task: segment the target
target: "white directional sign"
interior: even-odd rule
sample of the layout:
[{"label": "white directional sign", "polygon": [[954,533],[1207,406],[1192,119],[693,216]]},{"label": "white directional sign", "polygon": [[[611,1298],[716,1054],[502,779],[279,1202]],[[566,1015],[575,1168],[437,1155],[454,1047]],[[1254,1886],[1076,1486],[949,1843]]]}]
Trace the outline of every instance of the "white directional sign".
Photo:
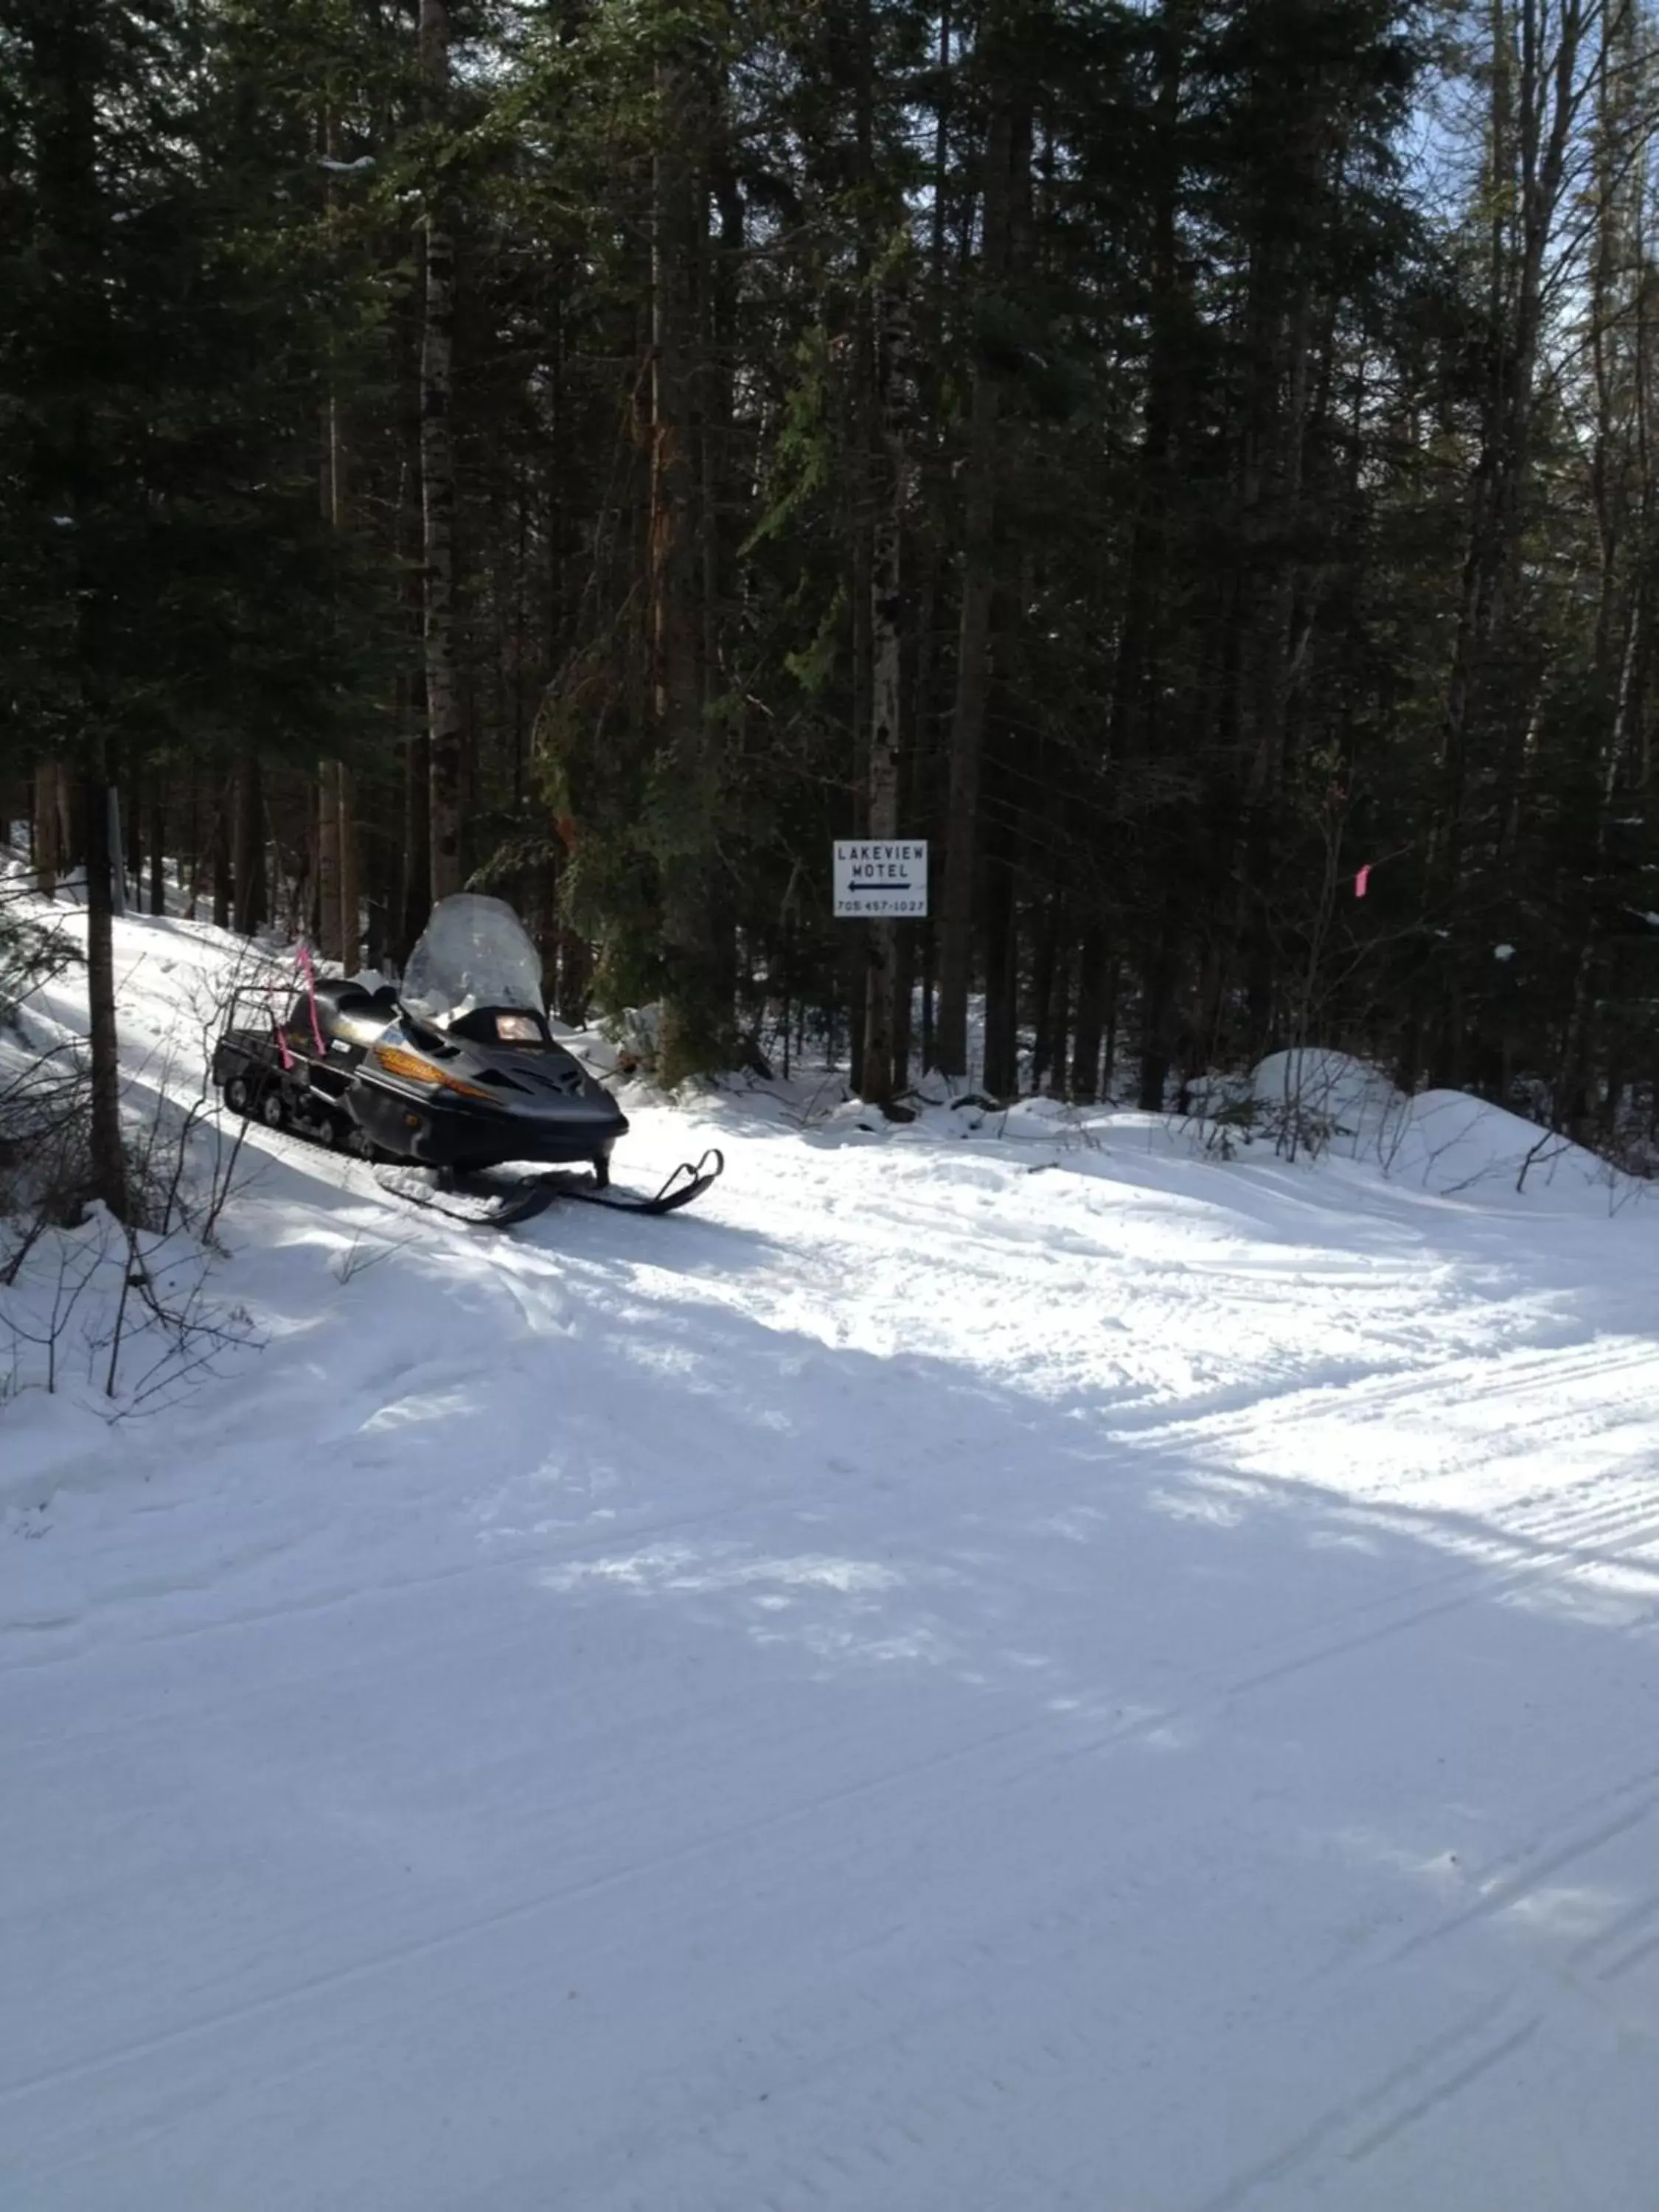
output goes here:
[{"label": "white directional sign", "polygon": [[840,918],[921,917],[927,913],[927,844],[926,841],[836,841],[833,850],[834,914]]}]

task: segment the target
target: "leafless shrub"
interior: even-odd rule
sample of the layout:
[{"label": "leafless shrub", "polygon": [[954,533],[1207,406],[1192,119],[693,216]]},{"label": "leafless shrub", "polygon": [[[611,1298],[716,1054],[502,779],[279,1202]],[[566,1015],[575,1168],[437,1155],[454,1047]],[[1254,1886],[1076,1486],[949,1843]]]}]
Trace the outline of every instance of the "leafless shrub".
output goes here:
[{"label": "leafless shrub", "polygon": [[846,1079],[836,1071],[826,1072],[805,1098],[793,1098],[781,1091],[771,1093],[778,1099],[781,1119],[789,1126],[803,1131],[820,1125],[849,1097]]},{"label": "leafless shrub", "polygon": [[[32,1238],[23,1256],[27,1259],[39,1247],[41,1263],[32,1272],[44,1279],[44,1290],[29,1300],[11,1302],[4,1317],[12,1351],[14,1385],[21,1388],[19,1347],[32,1345],[41,1353],[45,1367],[41,1380],[47,1393],[56,1393],[63,1379],[64,1360],[71,1344],[71,1328],[85,1296],[110,1255],[113,1223],[101,1212],[94,1223],[82,1225],[92,1232],[84,1240],[64,1230]],[[22,1271],[20,1266],[9,1280],[15,1282]]]},{"label": "leafless shrub", "polygon": [[1230,1162],[1237,1158],[1242,1151],[1254,1146],[1261,1132],[1262,1111],[1261,1102],[1251,1097],[1224,1100],[1196,1118],[1201,1148],[1206,1155]]},{"label": "leafless shrub", "polygon": [[330,1263],[330,1271],[336,1281],[343,1286],[392,1256],[412,1240],[367,1239],[361,1231],[354,1234],[349,1244],[337,1251]]},{"label": "leafless shrub", "polygon": [[212,1371],[225,1354],[252,1346],[257,1335],[245,1309],[220,1304],[210,1283],[226,1206],[247,1179],[246,1124],[220,1109],[210,1079],[212,1048],[240,988],[275,976],[273,964],[252,949],[231,971],[207,976],[186,996],[176,1024],[130,1075],[122,1103],[129,1159],[130,1218],[119,1223],[87,1200],[87,1078],[79,1041],[64,1037],[39,1047],[0,1083],[0,1287],[11,1292],[0,1313],[0,1334],[9,1339],[13,1390],[32,1384],[55,1392],[73,1380],[101,1398],[114,1416],[155,1410]]},{"label": "leafless shrub", "polygon": [[1194,1087],[1183,1125],[1206,1155],[1230,1162],[1260,1142],[1269,1146],[1278,1157],[1291,1163],[1303,1157],[1316,1160],[1340,1138],[1354,1134],[1338,1111],[1339,1083],[1323,1054],[1293,1050],[1286,1054],[1279,1095],[1263,1096],[1243,1076],[1218,1077]]},{"label": "leafless shrub", "polygon": [[12,1280],[38,1238],[51,1226],[81,1218],[81,1195],[87,1187],[89,1103],[84,1060],[77,1044],[30,1018],[29,1001],[81,958],[63,930],[25,908],[17,892],[9,885],[0,891],[0,1285]]}]

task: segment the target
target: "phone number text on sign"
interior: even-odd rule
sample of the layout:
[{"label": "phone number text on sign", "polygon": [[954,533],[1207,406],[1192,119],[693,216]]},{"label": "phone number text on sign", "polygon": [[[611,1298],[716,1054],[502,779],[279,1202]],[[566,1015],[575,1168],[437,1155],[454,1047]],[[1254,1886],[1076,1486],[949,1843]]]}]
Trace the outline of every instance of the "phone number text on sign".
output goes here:
[{"label": "phone number text on sign", "polygon": [[833,847],[834,913],[836,917],[866,919],[926,916],[927,910],[927,841],[836,841]]}]

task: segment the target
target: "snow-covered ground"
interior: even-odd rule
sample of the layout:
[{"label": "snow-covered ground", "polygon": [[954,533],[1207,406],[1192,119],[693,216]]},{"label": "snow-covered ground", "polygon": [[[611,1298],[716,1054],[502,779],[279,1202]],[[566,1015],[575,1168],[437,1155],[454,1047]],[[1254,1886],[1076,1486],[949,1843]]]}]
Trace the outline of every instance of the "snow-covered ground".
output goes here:
[{"label": "snow-covered ground", "polygon": [[[1559,1147],[1514,1185],[1535,1133],[1453,1099],[1364,1125],[1316,1164],[1218,1154],[1146,1117],[938,1115],[884,1137],[844,1115],[810,1127],[755,1097],[638,1113],[622,1165],[638,1182],[718,1140],[729,1171],[698,1211],[652,1224],[568,1208],[498,1239],[395,1211],[359,1168],[258,1134],[215,1285],[264,1340],[151,1416],[107,1425],[88,1390],[17,1395],[0,1416],[0,2199],[25,2212],[1654,2212],[1659,2185],[1659,1214]],[[132,921],[118,934],[135,1068],[221,951],[207,929]]]}]

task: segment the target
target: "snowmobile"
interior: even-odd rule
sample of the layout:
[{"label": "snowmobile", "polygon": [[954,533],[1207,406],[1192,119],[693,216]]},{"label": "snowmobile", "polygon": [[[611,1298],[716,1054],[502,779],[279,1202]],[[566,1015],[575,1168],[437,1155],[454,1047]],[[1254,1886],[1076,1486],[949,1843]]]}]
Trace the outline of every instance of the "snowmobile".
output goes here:
[{"label": "snowmobile", "polygon": [[[212,1077],[229,1109],[326,1146],[340,1146],[374,1164],[377,1179],[393,1194],[478,1225],[507,1226],[565,1197],[653,1215],[674,1211],[703,1194],[725,1165],[718,1150],[679,1167],[654,1194],[613,1189],[609,1171],[613,1147],[629,1126],[617,1101],[553,1035],[542,1001],[540,956],[513,909],[493,897],[462,893],[437,902],[398,988],[315,978],[304,955],[302,981],[283,1015],[271,1017],[264,986],[239,990],[212,1059]],[[559,1171],[526,1174],[537,1163]]]}]

